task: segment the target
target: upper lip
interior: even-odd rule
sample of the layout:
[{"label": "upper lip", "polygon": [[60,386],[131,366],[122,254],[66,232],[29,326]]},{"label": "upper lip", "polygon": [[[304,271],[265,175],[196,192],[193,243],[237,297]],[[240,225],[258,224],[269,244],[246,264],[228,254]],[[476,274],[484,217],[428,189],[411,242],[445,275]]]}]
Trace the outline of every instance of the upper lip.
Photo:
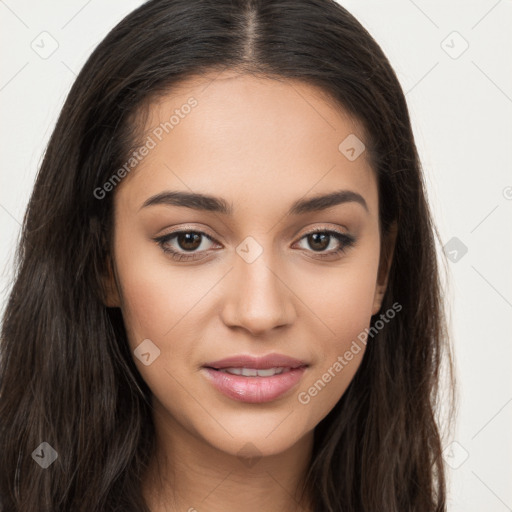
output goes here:
[{"label": "upper lip", "polygon": [[248,355],[237,355],[212,362],[207,363],[203,366],[205,367],[217,369],[232,368],[242,368],[267,369],[276,367],[295,368],[307,366],[307,362],[281,354],[273,353],[260,357]]}]

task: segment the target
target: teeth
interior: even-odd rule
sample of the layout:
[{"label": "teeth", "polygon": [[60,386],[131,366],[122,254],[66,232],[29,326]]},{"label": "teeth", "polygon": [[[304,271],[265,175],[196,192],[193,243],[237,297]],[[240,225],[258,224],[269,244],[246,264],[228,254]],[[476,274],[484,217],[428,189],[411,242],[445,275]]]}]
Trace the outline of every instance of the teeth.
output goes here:
[{"label": "teeth", "polygon": [[228,368],[220,369],[221,372],[227,373],[249,377],[267,377],[283,373],[290,371],[290,368],[278,367],[266,369],[242,368]]}]

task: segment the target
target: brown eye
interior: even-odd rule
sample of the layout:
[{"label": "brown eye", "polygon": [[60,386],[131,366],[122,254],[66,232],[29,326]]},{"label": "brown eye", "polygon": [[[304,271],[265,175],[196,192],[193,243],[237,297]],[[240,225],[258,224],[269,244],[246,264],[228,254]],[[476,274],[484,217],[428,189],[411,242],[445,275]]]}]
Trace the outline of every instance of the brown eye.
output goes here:
[{"label": "brown eye", "polygon": [[307,236],[307,240],[309,245],[313,250],[317,251],[321,251],[327,248],[331,239],[331,235],[324,233],[313,233],[308,235]]},{"label": "brown eye", "polygon": [[[305,240],[308,247],[302,247],[302,248],[312,250],[313,253],[318,253],[316,257],[327,257],[339,255],[347,249],[355,244],[355,238],[351,235],[332,230],[319,229],[306,234],[300,240]],[[326,251],[332,244],[334,246],[331,249]]]},{"label": "brown eye", "polygon": [[200,256],[201,253],[207,252],[207,248],[202,247],[202,250],[197,250],[203,245],[204,239],[213,243],[213,239],[205,233],[199,231],[181,230],[154,239],[165,253],[170,254],[172,258],[178,261],[197,259],[201,259],[205,256]]},{"label": "brown eye", "polygon": [[201,241],[201,235],[195,232],[180,232],[176,237],[177,242],[180,248],[184,249],[189,251],[197,249],[200,245]]}]

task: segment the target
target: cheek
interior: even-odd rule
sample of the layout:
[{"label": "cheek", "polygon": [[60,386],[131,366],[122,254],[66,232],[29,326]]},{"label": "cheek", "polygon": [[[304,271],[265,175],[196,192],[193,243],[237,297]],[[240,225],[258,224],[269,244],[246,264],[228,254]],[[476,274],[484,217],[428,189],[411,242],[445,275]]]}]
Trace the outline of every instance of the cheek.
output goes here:
[{"label": "cheek", "polygon": [[[119,269],[122,284],[123,308],[123,317],[127,329],[131,334],[130,339],[135,342],[142,337],[158,338],[172,327],[173,316],[179,313],[177,301],[172,301],[173,288],[166,286],[165,276],[161,275],[156,268],[150,266],[143,268],[132,265]],[[173,308],[166,307],[172,303]],[[175,312],[172,316],[169,312]]]},{"label": "cheek", "polygon": [[[192,340],[200,337],[195,324],[191,324],[190,320],[198,308],[192,309],[202,295],[201,291],[193,288],[193,278],[189,279],[193,289],[185,283],[179,273],[170,271],[169,266],[164,264],[147,251],[143,254],[134,249],[128,250],[129,258],[120,257],[117,266],[122,287],[122,312],[129,345],[137,369],[157,399],[167,403],[168,410],[174,410],[178,415],[180,410],[187,410],[189,395],[183,392],[183,385],[190,377],[183,362],[194,361]],[[145,361],[137,355],[150,352],[149,361]]]},{"label": "cheek", "polygon": [[375,290],[375,278],[372,272],[367,274],[359,275],[352,271],[349,275],[340,276],[339,279],[333,278],[322,286],[315,294],[315,300],[320,319],[332,330],[331,334],[344,338],[356,328],[370,321]]},{"label": "cheek", "polygon": [[344,340],[356,335],[370,323],[376,290],[379,258],[378,238],[368,238],[357,250],[347,255],[345,260],[341,261],[338,266],[327,269],[321,269],[314,273],[302,272],[302,277],[297,281],[299,288],[295,289],[308,307],[316,315],[324,337],[331,337],[333,344],[342,344]]},{"label": "cheek", "polygon": [[121,285],[122,307],[124,321],[131,342],[135,344],[146,338],[161,340],[186,313],[193,305],[193,300],[197,301],[200,296],[199,284],[191,276],[186,280],[186,273],[174,272],[160,251],[156,243],[149,243],[138,233],[131,233],[129,229],[120,225],[117,232],[116,245],[116,268]]},{"label": "cheek", "polygon": [[316,337],[316,350],[317,362],[308,370],[309,374],[297,393],[297,400],[305,409],[311,426],[315,425],[329,413],[346,391],[361,363],[366,349],[366,330],[369,326],[371,318],[371,299],[373,290],[372,286],[361,286],[360,281],[357,287],[338,292],[335,300],[331,298],[326,299],[327,304],[336,304],[323,311],[322,318],[330,330],[323,329],[324,335]]},{"label": "cheek", "polygon": [[360,365],[366,349],[367,334],[371,320],[373,301],[375,292],[378,267],[378,246],[374,244],[366,252],[360,251],[358,260],[341,267],[327,280],[318,281],[315,288],[311,282],[303,291],[308,298],[308,304],[313,312],[319,311],[316,323],[318,328],[316,336],[312,334],[317,343],[316,354],[318,359],[298,392],[297,401],[308,409],[311,421],[320,421],[330,411],[343,395]]},{"label": "cheek", "polygon": [[[214,274],[206,268],[202,272],[189,266],[186,272],[170,264],[159,248],[146,243],[135,244],[129,241],[135,237],[120,236],[116,248],[116,267],[121,284],[122,312],[129,345],[135,363],[142,377],[156,396],[164,401],[172,396],[172,408],[177,411],[186,410],[189,395],[183,392],[183,384],[197,371],[196,364],[199,360],[197,353],[205,324],[201,319],[206,315],[205,308],[208,304],[208,293],[219,279],[218,275]],[[151,352],[149,365],[137,354]]]}]

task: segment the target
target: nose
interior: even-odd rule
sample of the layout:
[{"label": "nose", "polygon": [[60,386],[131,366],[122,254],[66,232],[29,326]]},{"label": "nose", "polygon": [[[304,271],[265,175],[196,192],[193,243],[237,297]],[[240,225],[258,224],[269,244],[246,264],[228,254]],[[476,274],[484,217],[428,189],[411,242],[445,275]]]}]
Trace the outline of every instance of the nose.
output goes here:
[{"label": "nose", "polygon": [[228,327],[246,329],[253,337],[261,336],[275,328],[290,325],[296,317],[296,313],[293,302],[294,294],[286,283],[286,278],[278,267],[271,268],[269,259],[265,258],[263,253],[260,257],[250,263],[241,258],[237,258],[234,269],[230,273],[221,315],[224,322]]}]

